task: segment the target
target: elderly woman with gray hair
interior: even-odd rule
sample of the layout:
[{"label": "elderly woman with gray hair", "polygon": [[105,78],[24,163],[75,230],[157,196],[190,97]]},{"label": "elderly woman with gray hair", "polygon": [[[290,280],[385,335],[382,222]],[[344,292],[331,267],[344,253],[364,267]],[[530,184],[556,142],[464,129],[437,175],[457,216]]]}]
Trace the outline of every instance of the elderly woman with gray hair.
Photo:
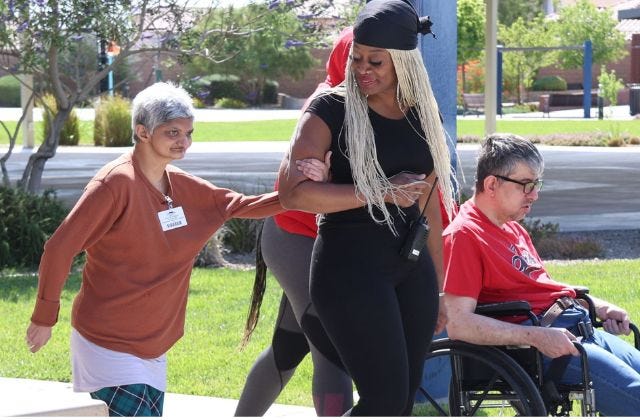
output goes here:
[{"label": "elderly woman with gray hair", "polygon": [[[410,415],[415,393],[420,382],[424,357],[434,331],[443,329],[446,318],[439,310],[439,292],[442,286],[442,224],[437,193],[441,193],[449,216],[454,206],[451,181],[450,158],[438,109],[420,53],[417,49],[418,34],[430,33],[431,22],[426,18],[419,18],[413,6],[403,0],[373,0],[362,9],[354,26],[354,37],[345,84],[317,97],[310,105],[298,124],[288,161],[283,162],[279,175],[281,200],[284,206],[320,213],[318,237],[313,250],[311,272],[311,297],[322,323],[356,385],[360,399],[348,414],[371,416]],[[331,183],[309,183],[300,171],[289,163],[308,155],[321,160],[328,150],[332,151]]]},{"label": "elderly woman with gray hair", "polygon": [[[166,386],[166,353],[183,335],[190,276],[195,258],[204,245],[225,221],[232,218],[263,218],[283,211],[276,192],[255,196],[248,196],[219,187],[170,165],[172,161],[183,158],[192,141],[194,112],[191,98],[184,90],[167,83],[157,83],[140,92],[133,101],[132,121],[134,148],[101,168],[86,187],[82,196],[46,244],[39,268],[39,283],[35,306],[26,335],[27,346],[34,354],[47,343],[58,318],[61,292],[70,270],[73,258],[82,251],[87,251],[80,290],[73,303],[71,345],[74,392],[90,392],[92,397],[107,402],[110,416],[161,416]],[[318,161],[298,166],[306,173],[324,175],[317,180],[326,179],[326,168]]]}]

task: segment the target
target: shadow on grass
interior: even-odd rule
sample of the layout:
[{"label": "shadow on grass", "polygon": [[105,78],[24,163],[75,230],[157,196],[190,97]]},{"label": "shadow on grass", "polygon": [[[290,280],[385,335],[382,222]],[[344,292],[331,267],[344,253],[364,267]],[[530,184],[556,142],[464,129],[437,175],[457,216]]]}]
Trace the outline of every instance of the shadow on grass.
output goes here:
[{"label": "shadow on grass", "polygon": [[[38,276],[34,273],[22,273],[18,272],[4,273],[0,273],[0,302],[10,302],[14,303],[26,300],[34,300],[37,292],[38,282]],[[76,294],[80,287],[81,279],[80,273],[72,273],[69,277],[64,287],[64,291]]]}]

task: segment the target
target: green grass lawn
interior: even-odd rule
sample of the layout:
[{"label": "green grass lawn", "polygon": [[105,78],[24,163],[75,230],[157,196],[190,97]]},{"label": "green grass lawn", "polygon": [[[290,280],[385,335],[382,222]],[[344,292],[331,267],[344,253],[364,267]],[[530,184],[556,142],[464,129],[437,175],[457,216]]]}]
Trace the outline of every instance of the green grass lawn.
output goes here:
[{"label": "green grass lawn", "polygon": [[[194,142],[219,141],[288,141],[293,133],[297,120],[269,120],[267,121],[228,122],[195,122]],[[497,124],[497,131],[504,132],[510,132],[524,136],[533,135],[587,133],[595,133],[600,132],[617,134],[625,132],[640,137],[640,125],[637,121],[629,120],[620,121],[588,119],[558,120],[520,121],[516,120],[498,119]],[[458,136],[473,135],[482,137],[484,132],[484,120],[460,119],[456,122]],[[93,121],[80,121],[80,145],[93,145]],[[35,122],[36,144],[42,143],[42,122]],[[8,135],[0,129],[0,145],[8,145]],[[6,123],[11,131],[15,128],[15,122]],[[22,143],[21,134],[18,138],[18,144]]]},{"label": "green grass lawn", "polygon": [[[269,278],[260,322],[248,347],[243,351],[238,351],[253,281],[253,271],[241,271],[225,269],[196,269],[193,274],[188,307],[185,335],[169,353],[168,392],[235,398],[239,397],[245,378],[255,358],[269,343],[280,297],[280,290],[273,278]],[[79,274],[74,274],[64,289],[59,320],[49,344],[36,354],[30,354],[24,342],[24,336],[36,294],[37,280],[34,275],[20,275],[3,273],[0,278],[0,376],[63,381],[70,382],[69,345],[69,319],[71,302],[79,287]],[[636,286],[640,281],[640,259],[632,260],[593,261],[574,263],[552,263],[547,267],[554,277],[565,283],[588,286],[594,295],[612,301],[628,310],[633,320],[640,325],[640,292]],[[277,401],[281,403],[311,406],[311,365],[308,357]]]},{"label": "green grass lawn", "polygon": [[[522,136],[537,135],[562,134],[589,133],[621,133],[625,132],[636,136],[640,135],[640,125],[637,121],[629,120],[601,120],[593,119],[551,120],[541,119],[537,121],[523,121],[504,119],[498,119],[496,130],[499,132],[511,132]],[[469,135],[484,137],[484,121],[471,119],[457,120],[457,132],[458,136]]]}]

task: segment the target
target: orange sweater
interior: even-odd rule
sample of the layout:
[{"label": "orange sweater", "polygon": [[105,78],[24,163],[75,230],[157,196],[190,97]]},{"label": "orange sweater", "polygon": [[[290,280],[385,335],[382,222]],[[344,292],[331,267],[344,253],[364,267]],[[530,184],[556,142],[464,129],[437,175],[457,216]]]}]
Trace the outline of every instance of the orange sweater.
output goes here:
[{"label": "orange sweater", "polygon": [[81,288],[73,303],[72,324],[82,335],[97,345],[117,351],[133,354],[142,358],[153,358],[165,353],[183,334],[189,281],[195,257],[218,228],[229,218],[263,218],[282,211],[276,192],[257,196],[247,196],[219,187],[170,165],[166,169],[170,183],[169,194],[174,207],[182,206],[188,225],[163,232],[157,213],[168,209],[164,196],[151,185],[141,172],[130,152],[104,166],[88,184],[81,198],[45,245],[39,269],[39,288],[32,320],[37,325],[52,326],[56,323],[60,304],[59,299],[74,256],[86,249],[86,257]]}]

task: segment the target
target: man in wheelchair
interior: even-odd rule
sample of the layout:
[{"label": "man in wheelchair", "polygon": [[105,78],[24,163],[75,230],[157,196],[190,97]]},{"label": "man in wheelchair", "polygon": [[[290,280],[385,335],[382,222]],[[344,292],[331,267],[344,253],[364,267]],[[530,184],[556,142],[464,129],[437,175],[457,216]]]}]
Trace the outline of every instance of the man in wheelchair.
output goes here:
[{"label": "man in wheelchair", "polygon": [[[486,139],[479,153],[474,196],[462,205],[458,215],[443,233],[446,277],[444,303],[448,316],[447,331],[450,338],[481,345],[522,345],[536,347],[543,355],[545,369],[549,368],[552,360],[566,355],[580,356],[573,342],[580,341],[587,353],[590,373],[599,412],[607,416],[640,416],[640,351],[614,335],[629,334],[629,318],[626,311],[608,302],[592,297],[597,318],[602,321],[605,331],[593,330],[588,311],[577,301],[573,287],[559,283],[550,278],[527,232],[518,222],[528,214],[542,185],[543,158],[532,143],[516,135],[494,134]],[[530,322],[510,322],[473,313],[477,304],[505,302],[516,300],[528,301],[542,326],[532,326]],[[580,357],[570,357],[559,376],[559,383],[579,383],[581,379]]]}]

